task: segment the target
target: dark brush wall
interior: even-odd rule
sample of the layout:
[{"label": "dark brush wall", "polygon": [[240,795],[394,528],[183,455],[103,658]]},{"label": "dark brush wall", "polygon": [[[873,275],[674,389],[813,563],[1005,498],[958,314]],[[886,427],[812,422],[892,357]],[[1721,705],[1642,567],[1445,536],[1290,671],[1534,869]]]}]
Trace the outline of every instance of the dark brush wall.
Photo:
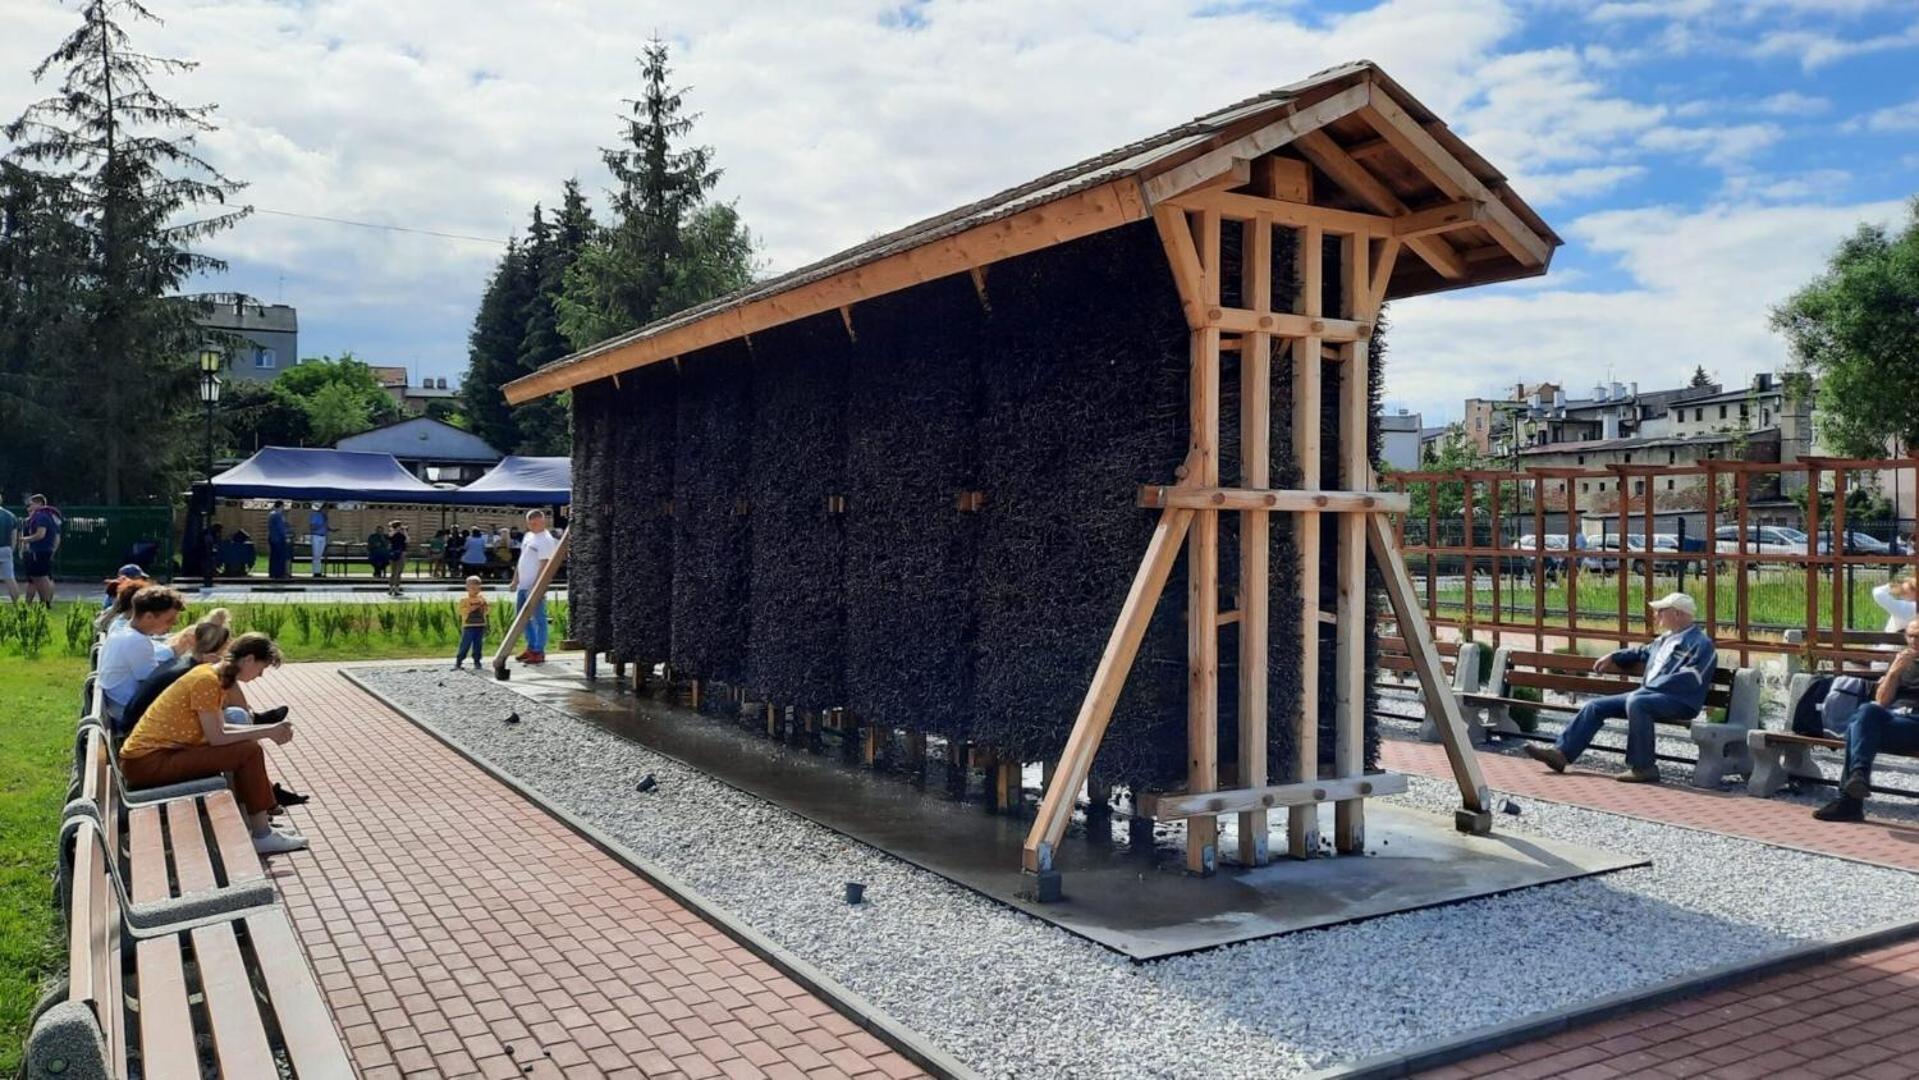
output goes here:
[{"label": "dark brush wall", "polygon": [[614,660],[649,665],[667,660],[671,650],[674,567],[673,498],[676,462],[678,377],[669,365],[656,365],[623,374],[616,396],[617,422],[613,437],[615,467],[612,483],[616,508],[610,549],[613,638],[617,646],[609,651]]},{"label": "dark brush wall", "polygon": [[568,587],[569,636],[591,653],[612,650],[614,637],[610,618],[611,578],[609,552],[617,506],[612,497],[611,484],[615,470],[607,465],[614,458],[611,437],[614,424],[613,387],[609,379],[577,387],[573,392],[572,473],[574,479],[569,517],[568,564],[566,571]]},{"label": "dark brush wall", "polygon": [[[626,535],[629,509],[672,496],[671,549],[643,578],[627,561],[649,557],[616,539],[587,596],[626,575],[671,598],[671,660],[679,674],[739,685],[778,704],[814,709],[845,705],[861,720],[963,738],[1030,761],[1058,755],[1158,518],[1135,505],[1138,484],[1171,482],[1187,447],[1188,335],[1155,228],[1145,222],[996,264],[986,274],[987,306],[961,274],[855,306],[852,339],[835,313],[686,356],[678,367],[656,365],[674,403],[652,425],[671,436],[671,484],[638,462],[656,442],[635,441],[636,405],[623,405],[611,454],[579,457],[575,481],[590,491],[603,470],[617,473],[614,520]],[[1094,768],[1112,782],[1165,786],[1185,779],[1186,579],[1183,556],[1167,586]],[[1275,780],[1287,779],[1301,676],[1296,541],[1289,515],[1271,530],[1270,759]],[[1273,363],[1273,485],[1298,484],[1291,448],[1291,364],[1290,356]],[[1221,634],[1221,762],[1237,756],[1236,630]],[[1238,481],[1238,358],[1228,353],[1222,375],[1222,478]],[[1325,364],[1324,483],[1336,484],[1338,364]],[[1331,764],[1334,723],[1331,633],[1322,636],[1321,764]],[[1237,515],[1222,520],[1221,610],[1237,607]],[[1276,232],[1274,296],[1294,291],[1292,233]],[[1322,604],[1331,611],[1335,546],[1329,520],[1322,564]],[[605,392],[575,394],[582,413],[611,408]],[[982,512],[960,512],[955,500],[969,489],[985,493]],[[845,515],[826,513],[830,495],[845,496]],[[613,648],[630,647],[616,612]],[[1228,229],[1232,261],[1243,238]],[[1372,385],[1377,413],[1378,337]]]}]

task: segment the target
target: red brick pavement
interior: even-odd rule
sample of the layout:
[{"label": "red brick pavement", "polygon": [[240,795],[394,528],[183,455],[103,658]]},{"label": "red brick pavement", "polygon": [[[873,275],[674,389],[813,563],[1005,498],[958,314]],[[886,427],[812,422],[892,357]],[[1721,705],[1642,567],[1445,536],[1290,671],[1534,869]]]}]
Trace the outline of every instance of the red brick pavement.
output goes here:
[{"label": "red brick pavement", "polygon": [[[1708,791],[1669,781],[1660,785],[1620,785],[1608,774],[1574,769],[1565,774],[1554,774],[1529,758],[1485,752],[1477,754],[1489,786],[1494,790],[1757,840],[1766,843],[1919,872],[1919,828],[1875,822],[1852,824],[1817,822],[1804,804],[1782,800],[1753,798],[1739,791]],[[1446,778],[1452,777],[1442,746],[1401,740],[1382,740],[1381,765],[1391,771]]]},{"label": "red brick pavement", "polygon": [[290,813],[313,849],[273,859],[269,866],[357,1065],[370,1080],[405,1076],[563,1077],[907,1077],[925,1074],[840,1013],[636,875],[343,679],[332,665],[299,665],[278,670],[248,688],[256,706],[290,703],[299,734],[289,746],[269,748],[275,774],[314,801]]},{"label": "red brick pavement", "polygon": [[1520,1080],[1555,1077],[1595,1080],[1612,1077],[1705,1077],[1739,1080],[1762,1078],[1860,1077],[1876,1080],[1919,1076],[1919,943],[1905,943],[1614,1018],[1421,1074],[1433,1080],[1480,1077]]}]

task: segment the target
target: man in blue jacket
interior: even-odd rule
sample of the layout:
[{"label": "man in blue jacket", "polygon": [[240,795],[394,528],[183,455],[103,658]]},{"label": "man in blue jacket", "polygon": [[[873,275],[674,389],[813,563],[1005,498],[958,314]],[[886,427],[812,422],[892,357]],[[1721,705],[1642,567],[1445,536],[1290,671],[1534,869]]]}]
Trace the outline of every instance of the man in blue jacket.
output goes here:
[{"label": "man in blue jacket", "polygon": [[1717,653],[1711,638],[1695,624],[1696,605],[1690,596],[1676,592],[1650,603],[1661,635],[1648,645],[1619,650],[1597,660],[1595,673],[1607,674],[1643,666],[1642,688],[1629,693],[1597,698],[1584,705],[1553,746],[1527,744],[1526,753],[1559,773],[1579,758],[1606,720],[1624,718],[1629,722],[1626,756],[1629,769],[1615,778],[1626,783],[1657,783],[1661,779],[1655,763],[1655,729],[1658,721],[1691,719],[1701,711],[1714,674]]},{"label": "man in blue jacket", "polygon": [[273,580],[289,579],[291,575],[290,565],[292,556],[291,535],[286,513],[287,505],[285,501],[276,501],[268,517],[269,577]]}]

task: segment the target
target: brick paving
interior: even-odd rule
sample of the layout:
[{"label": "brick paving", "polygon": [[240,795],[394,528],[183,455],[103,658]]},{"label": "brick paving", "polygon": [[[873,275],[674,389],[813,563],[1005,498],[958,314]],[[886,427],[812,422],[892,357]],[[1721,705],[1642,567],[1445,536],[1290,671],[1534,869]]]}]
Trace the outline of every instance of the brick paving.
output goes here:
[{"label": "brick paving", "polygon": [[269,867],[357,1065],[369,1080],[408,1076],[676,1078],[729,1077],[923,1077],[921,1070],[773,967],[342,678],[333,665],[295,665],[272,672],[248,688],[255,707],[290,704],[299,735],[286,747],[268,747],[275,775],[314,800],[290,813],[312,850],[272,859]]},{"label": "brick paving", "polygon": [[[1854,824],[1818,822],[1811,817],[1810,806],[1788,800],[1751,798],[1741,790],[1709,791],[1670,781],[1659,785],[1627,785],[1613,781],[1611,773],[1589,772],[1576,766],[1564,774],[1554,774],[1530,758],[1482,751],[1477,755],[1489,786],[1496,791],[1570,804],[1751,839],[1771,844],[1862,861],[1910,871],[1919,871],[1919,827],[1871,821]],[[1451,775],[1442,746],[1388,738],[1381,743],[1381,766],[1392,771],[1450,779]]]}]

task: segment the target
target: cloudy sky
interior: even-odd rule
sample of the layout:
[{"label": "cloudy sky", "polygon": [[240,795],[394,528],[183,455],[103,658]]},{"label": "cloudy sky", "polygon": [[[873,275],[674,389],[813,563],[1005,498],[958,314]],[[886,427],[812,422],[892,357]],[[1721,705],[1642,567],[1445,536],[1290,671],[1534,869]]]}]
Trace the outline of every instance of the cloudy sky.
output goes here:
[{"label": "cloudy sky", "polygon": [[[352,352],[425,375],[460,375],[473,306],[503,242],[571,176],[597,194],[607,185],[596,148],[614,140],[621,99],[637,91],[637,51],[653,33],[673,43],[678,76],[726,173],[722,186],[758,237],[766,270],[774,273],[1343,60],[1376,60],[1501,169],[1568,241],[1546,279],[1396,305],[1388,397],[1435,420],[1457,418],[1461,400],[1527,378],[1673,385],[1700,364],[1730,382],[1784,362],[1765,317],[1859,221],[1894,222],[1919,185],[1919,14],[1912,0],[1394,0],[1376,3],[1095,0],[808,0],[801,4],[624,0],[147,0],[165,25],[135,28],[138,46],[200,61],[198,72],[162,84],[183,102],[218,102],[221,128],[203,147],[261,212],[211,245],[232,271],[204,285],[298,305],[303,354]],[[38,94],[27,72],[76,21],[72,1],[0,0],[0,112],[9,119]],[[383,231],[285,214],[404,226],[447,236]]]}]

